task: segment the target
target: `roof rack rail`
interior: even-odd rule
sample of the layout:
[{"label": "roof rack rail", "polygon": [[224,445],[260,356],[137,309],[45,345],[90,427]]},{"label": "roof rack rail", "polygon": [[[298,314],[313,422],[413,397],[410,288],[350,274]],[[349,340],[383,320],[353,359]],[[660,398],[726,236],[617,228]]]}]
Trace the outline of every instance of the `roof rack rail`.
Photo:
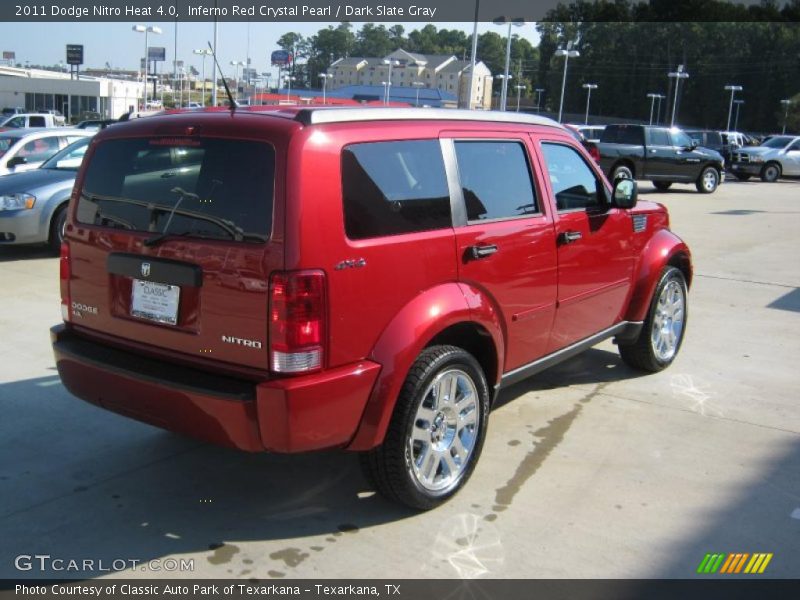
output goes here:
[{"label": "roof rack rail", "polygon": [[512,112],[467,110],[462,109],[418,108],[391,108],[373,107],[367,108],[353,107],[315,107],[299,109],[293,118],[305,125],[361,121],[441,120],[462,121],[474,121],[536,125],[562,128],[560,124],[551,119],[537,115]]}]

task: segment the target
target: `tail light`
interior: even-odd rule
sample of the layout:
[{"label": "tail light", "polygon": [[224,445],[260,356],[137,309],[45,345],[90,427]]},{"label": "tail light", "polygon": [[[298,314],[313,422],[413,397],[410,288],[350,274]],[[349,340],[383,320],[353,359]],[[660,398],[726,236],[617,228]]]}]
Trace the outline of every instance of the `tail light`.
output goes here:
[{"label": "tail light", "polygon": [[68,242],[64,241],[61,245],[60,250],[60,285],[61,307],[62,317],[65,322],[71,321],[71,303],[70,292],[71,264],[70,247]]},{"label": "tail light", "polygon": [[323,365],[326,330],[327,301],[325,274],[321,271],[300,271],[296,272],[277,272],[272,275],[270,283],[269,332],[270,354],[270,367],[273,372],[286,374],[311,372],[321,369]]},{"label": "tail light", "polygon": [[588,149],[590,156],[594,159],[596,163],[600,164],[600,153],[598,147],[595,145],[589,145]]}]

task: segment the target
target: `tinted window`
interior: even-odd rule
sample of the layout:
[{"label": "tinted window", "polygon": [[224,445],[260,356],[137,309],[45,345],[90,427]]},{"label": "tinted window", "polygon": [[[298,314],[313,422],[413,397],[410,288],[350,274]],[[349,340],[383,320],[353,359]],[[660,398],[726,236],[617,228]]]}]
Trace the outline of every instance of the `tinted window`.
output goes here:
[{"label": "tinted window", "polygon": [[46,123],[45,122],[45,117],[35,116],[31,116],[29,119],[29,127],[45,127]]},{"label": "tinted window", "polygon": [[538,212],[527,159],[523,146],[520,142],[490,141],[461,141],[455,143],[460,179],[469,221],[506,218],[526,215]]},{"label": "tinted window", "polygon": [[[650,135],[651,145],[658,146],[671,146],[670,142],[669,135],[667,130],[659,129],[650,129]],[[698,140],[702,140],[702,133],[698,133]]]},{"label": "tinted window", "polygon": [[59,139],[56,137],[50,137],[33,140],[24,144],[16,156],[25,157],[28,163],[44,161],[59,150]]},{"label": "tinted window", "polygon": [[274,150],[268,143],[208,138],[109,139],[98,146],[88,166],[84,185],[78,206],[78,220],[83,223],[137,231],[163,232],[173,207],[175,212],[168,231],[173,234],[252,242],[264,241],[270,233],[273,206]]},{"label": "tinted window", "polygon": [[787,151],[796,151],[800,150],[800,140],[797,141],[787,148]]},{"label": "tinted window", "polygon": [[51,157],[43,164],[41,168],[46,169],[72,170],[77,171],[81,163],[91,138],[83,138],[65,148]]},{"label": "tinted window", "polygon": [[439,142],[435,140],[368,143],[352,145],[345,148],[342,154],[342,177],[345,230],[351,240],[451,227],[450,199]]},{"label": "tinted window", "polygon": [[677,147],[684,148],[691,146],[692,142],[691,138],[687,134],[682,131],[671,131],[670,136],[672,141],[672,145]]},{"label": "tinted window", "polygon": [[773,148],[782,148],[788,144],[793,138],[786,136],[776,136],[764,142],[762,146]]},{"label": "tinted window", "polygon": [[601,185],[593,172],[574,149],[564,145],[548,143],[543,143],[542,148],[558,210],[582,209],[601,206],[601,202],[597,193]]},{"label": "tinted window", "polygon": [[21,128],[25,127],[25,117],[14,117],[8,121],[3,125],[4,127]]},{"label": "tinted window", "polygon": [[640,126],[615,125],[606,127],[601,137],[601,142],[608,143],[615,143],[635,145],[643,145],[644,141],[643,137],[644,129]]},{"label": "tinted window", "polygon": [[20,138],[2,137],[4,138],[0,138],[0,157],[2,157],[12,146],[18,142]]}]

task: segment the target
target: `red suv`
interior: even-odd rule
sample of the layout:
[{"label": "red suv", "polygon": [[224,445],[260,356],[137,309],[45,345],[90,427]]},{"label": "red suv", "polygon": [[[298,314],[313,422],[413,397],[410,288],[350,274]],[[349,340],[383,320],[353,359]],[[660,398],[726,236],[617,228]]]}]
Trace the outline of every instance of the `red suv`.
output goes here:
[{"label": "red suv", "polygon": [[613,336],[626,363],[653,372],[671,364],[683,341],[692,268],[688,247],[670,231],[667,211],[659,203],[637,202],[635,181],[617,181],[613,190],[586,151],[557,123],[537,116],[433,109],[260,109],[199,111],[140,119],[101,131],[92,142],[73,190],[61,259],[62,324],[51,331],[57,366],[65,386],[78,397],[112,411],[205,440],[250,451],[297,452],[336,447],[361,452],[367,476],[381,493],[421,510],[434,507],[453,495],[468,480],[481,452],[490,408],[500,389]]}]

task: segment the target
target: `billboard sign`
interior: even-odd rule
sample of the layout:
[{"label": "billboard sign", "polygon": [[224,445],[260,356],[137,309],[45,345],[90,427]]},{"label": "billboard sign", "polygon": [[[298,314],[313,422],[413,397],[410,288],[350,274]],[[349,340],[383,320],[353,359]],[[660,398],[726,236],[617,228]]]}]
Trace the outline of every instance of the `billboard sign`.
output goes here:
[{"label": "billboard sign", "polygon": [[15,52],[13,51],[3,51],[2,56],[3,60],[15,60]]},{"label": "billboard sign", "polygon": [[285,50],[278,50],[271,53],[271,64],[274,66],[287,66],[292,63],[293,57],[291,53]]},{"label": "billboard sign", "polygon": [[66,47],[66,60],[67,64],[72,65],[82,65],[84,61],[84,46],[75,44],[68,44]]},{"label": "billboard sign", "polygon": [[165,47],[148,47],[148,62],[161,61],[161,62],[165,61]]}]

